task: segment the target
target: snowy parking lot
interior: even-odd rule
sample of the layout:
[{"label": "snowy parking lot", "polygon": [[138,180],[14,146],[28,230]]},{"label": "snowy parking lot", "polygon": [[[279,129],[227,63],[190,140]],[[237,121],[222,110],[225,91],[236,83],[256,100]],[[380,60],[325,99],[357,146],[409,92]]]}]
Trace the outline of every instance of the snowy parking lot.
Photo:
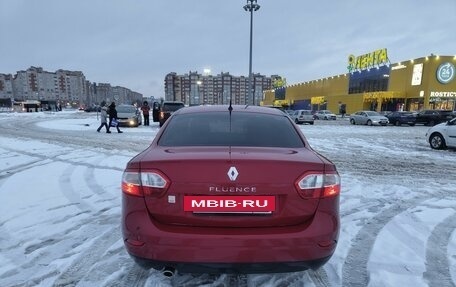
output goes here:
[{"label": "snowy parking lot", "polygon": [[342,178],[340,236],[335,254],[323,268],[295,273],[238,275],[178,274],[170,278],[155,270],[146,271],[136,266],[125,251],[120,233],[120,182],[122,171],[129,159],[149,145],[159,128],[156,122],[147,127],[123,128],[123,134],[96,132],[99,122],[95,113],[66,111],[57,113],[0,114],[0,286],[284,286],[456,286],[456,150],[432,150],[425,140],[426,126],[377,127],[349,125],[347,118],[334,121],[317,120],[314,125],[300,126],[313,148],[334,162]]}]

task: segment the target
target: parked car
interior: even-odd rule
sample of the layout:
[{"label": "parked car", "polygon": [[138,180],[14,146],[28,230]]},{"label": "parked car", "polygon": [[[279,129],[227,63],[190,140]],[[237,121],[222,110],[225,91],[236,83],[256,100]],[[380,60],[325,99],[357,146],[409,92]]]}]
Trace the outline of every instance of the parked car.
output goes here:
[{"label": "parked car", "polygon": [[328,110],[318,110],[314,115],[315,119],[332,120],[336,120],[337,118],[335,114]]},{"label": "parked car", "polygon": [[139,111],[135,106],[131,105],[120,105],[116,106],[118,122],[119,126],[128,127],[137,127],[142,124],[142,120],[141,115]]},{"label": "parked car", "polygon": [[300,124],[307,123],[313,125],[314,123],[314,118],[311,110],[296,110],[291,117],[296,124]]},{"label": "parked car", "polygon": [[375,125],[379,125],[386,126],[389,122],[388,118],[374,111],[359,111],[352,114],[350,116],[350,120],[349,118],[350,123],[354,125],[357,124],[368,125],[370,126]]},{"label": "parked car", "polygon": [[319,267],[329,260],[336,248],[340,226],[339,209],[340,178],[335,166],[332,162],[312,149],[300,129],[281,111],[265,107],[216,105],[218,106],[194,106],[178,110],[159,131],[149,147],[129,161],[122,176],[122,235],[126,249],[139,265],[163,270],[199,273],[227,273],[236,272],[251,273],[290,272]]},{"label": "parked car", "polygon": [[406,124],[410,126],[414,126],[416,122],[416,116],[414,113],[405,111],[397,111],[389,113],[385,116],[388,118],[390,124],[396,125],[397,126],[401,126],[402,124]]},{"label": "parked car", "polygon": [[456,148],[456,118],[455,118],[445,123],[441,123],[430,128],[429,129],[426,134],[427,141],[433,149]]},{"label": "parked car", "polygon": [[445,122],[452,119],[453,117],[453,112],[450,110],[434,110],[430,109],[432,110],[423,110],[419,112],[418,113],[416,117],[416,124],[425,124],[423,125],[433,126],[440,123]]},{"label": "parked car", "polygon": [[159,126],[162,127],[163,125],[170,116],[176,111],[180,109],[185,107],[184,103],[183,102],[175,101],[167,101],[163,102],[160,108],[159,119]]}]

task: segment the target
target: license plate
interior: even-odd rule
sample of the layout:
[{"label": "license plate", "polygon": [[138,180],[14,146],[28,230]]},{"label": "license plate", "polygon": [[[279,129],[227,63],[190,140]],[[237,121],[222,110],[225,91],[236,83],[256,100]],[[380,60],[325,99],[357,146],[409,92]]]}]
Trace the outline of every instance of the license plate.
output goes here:
[{"label": "license plate", "polygon": [[269,213],[275,211],[275,196],[184,196],[184,211],[188,211],[196,213]]}]

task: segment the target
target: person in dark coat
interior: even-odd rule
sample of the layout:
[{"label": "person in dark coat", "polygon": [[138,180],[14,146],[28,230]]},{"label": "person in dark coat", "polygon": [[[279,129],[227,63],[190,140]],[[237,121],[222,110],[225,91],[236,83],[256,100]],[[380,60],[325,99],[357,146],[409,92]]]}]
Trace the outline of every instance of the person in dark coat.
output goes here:
[{"label": "person in dark coat", "polygon": [[[117,112],[115,102],[112,102],[109,107],[108,111],[109,119],[109,126],[110,128],[112,126],[112,122],[115,118],[116,122],[118,120],[117,116]],[[118,133],[122,133],[122,132],[119,128],[118,123],[116,126]]]}]

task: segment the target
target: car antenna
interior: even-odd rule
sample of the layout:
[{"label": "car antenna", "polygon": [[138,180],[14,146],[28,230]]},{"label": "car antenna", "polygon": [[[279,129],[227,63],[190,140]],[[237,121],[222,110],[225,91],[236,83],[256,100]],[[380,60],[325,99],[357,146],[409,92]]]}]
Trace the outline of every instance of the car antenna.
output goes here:
[{"label": "car antenna", "polygon": [[[229,131],[231,135],[231,126],[232,124],[231,117],[233,109],[232,104],[232,100],[230,96],[230,100],[228,109],[230,117],[230,120]],[[230,157],[231,159],[231,143],[229,146],[229,151]]]},{"label": "car antenna", "polygon": [[232,99],[230,98],[229,106],[228,109],[230,116],[230,134],[231,132],[231,117],[233,109],[232,104]]},{"label": "car antenna", "polygon": [[228,110],[229,110],[230,115],[231,117],[231,113],[233,109],[232,104],[232,100],[230,99]]}]

